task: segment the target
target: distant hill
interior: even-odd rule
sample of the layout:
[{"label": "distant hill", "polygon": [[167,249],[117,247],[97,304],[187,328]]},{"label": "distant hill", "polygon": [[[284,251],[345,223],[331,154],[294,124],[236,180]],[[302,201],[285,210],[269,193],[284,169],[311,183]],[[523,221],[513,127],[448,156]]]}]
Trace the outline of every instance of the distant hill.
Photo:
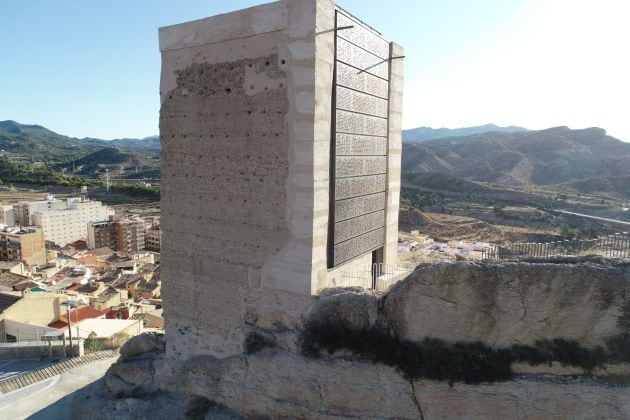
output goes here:
[{"label": "distant hill", "polygon": [[159,157],[160,143],[159,136],[154,136],[141,139],[126,139],[105,140],[94,138],[88,138],[80,139],[61,135],[39,125],[26,125],[9,120],[0,122],[0,155],[12,161],[27,163],[42,162],[52,169],[58,170],[75,175],[94,177],[102,176],[106,169],[110,169],[110,175],[125,177],[159,177]]},{"label": "distant hill", "polygon": [[105,140],[94,138],[79,139],[58,134],[42,126],[21,124],[11,120],[0,121],[0,149],[11,157],[20,158],[33,162],[40,161],[51,163],[61,163],[73,161],[101,149],[116,146],[122,150],[137,151],[153,155],[157,157],[159,153],[159,137],[155,136],[142,139],[127,139]]},{"label": "distant hill", "polygon": [[579,190],[596,190],[602,188],[622,193],[628,189],[625,181],[630,174],[630,143],[625,143],[610,136],[602,128],[591,128],[579,130],[572,130],[566,127],[556,127],[545,130],[513,132],[490,132],[463,137],[449,138],[418,143],[403,144],[402,171],[414,173],[428,173],[435,172],[477,181],[489,182],[511,186],[536,186],[565,184]]},{"label": "distant hill", "polygon": [[442,138],[467,136],[490,132],[515,132],[528,131],[524,128],[515,126],[501,127],[494,124],[486,124],[486,125],[452,129],[444,128],[440,128],[436,129],[428,127],[420,127],[412,129],[403,130],[402,135],[403,142],[423,142]]},{"label": "distant hill", "polygon": [[66,137],[53,132],[39,125],[26,125],[20,124],[14,121],[0,121],[0,149],[13,155],[34,161],[54,162],[72,160],[92,152],[103,147],[93,142],[84,142],[78,139]]},{"label": "distant hill", "polygon": [[[68,163],[58,165],[58,169],[70,174],[92,177],[102,177],[108,168],[111,176],[135,177],[131,175],[136,174],[136,167],[138,169],[138,177],[149,177],[153,178],[159,175],[159,162],[157,159],[145,156],[138,152],[126,150],[122,150],[116,147],[108,147],[93,152],[86,156]],[[145,174],[146,171],[154,171],[149,175]],[[154,170],[158,170],[157,175]],[[142,175],[139,174],[142,170]]]}]

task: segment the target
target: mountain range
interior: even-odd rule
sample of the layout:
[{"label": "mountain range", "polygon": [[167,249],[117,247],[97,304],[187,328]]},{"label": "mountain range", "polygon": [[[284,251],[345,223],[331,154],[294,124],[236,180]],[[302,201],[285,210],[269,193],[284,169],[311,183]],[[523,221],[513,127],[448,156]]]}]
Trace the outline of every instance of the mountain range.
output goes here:
[{"label": "mountain range", "polygon": [[102,177],[108,169],[113,176],[126,177],[159,177],[159,155],[160,145],[159,136],[153,136],[142,139],[124,139],[106,140],[95,138],[87,138],[79,139],[58,134],[42,126],[21,124],[10,120],[0,122],[0,154],[9,159],[27,164],[31,163],[42,162],[52,169],[66,173],[91,177]]},{"label": "mountain range", "polygon": [[429,127],[421,127],[405,130],[402,133],[402,138],[403,142],[423,142],[443,138],[468,136],[476,134],[480,134],[490,132],[514,132],[527,131],[527,129],[516,126],[501,127],[494,124],[485,124],[487,125],[459,128],[452,129],[446,128],[440,128],[436,129]]},{"label": "mountain range", "polygon": [[[612,192],[630,196],[630,145],[610,136],[601,128],[574,130],[564,127],[532,131],[519,127],[503,127],[488,125],[455,129],[434,129],[423,127],[403,131],[403,138],[410,140],[403,143],[402,172],[409,174],[448,174],[451,184],[455,178],[519,187],[550,186],[587,193]],[[46,162],[49,167],[63,172],[92,177],[104,176],[105,168],[117,176],[154,178],[159,176],[159,135],[140,139],[126,139],[105,140],[94,138],[74,138],[58,134],[39,125],[26,125],[11,121],[0,121],[0,149],[4,156],[23,162]]]},{"label": "mountain range", "polygon": [[630,143],[626,143],[607,135],[602,128],[592,128],[573,130],[566,127],[556,127],[550,129],[534,131],[500,132],[495,131],[463,137],[446,138],[418,143],[403,143],[402,170],[409,173],[440,173],[467,179],[518,187],[543,186],[555,185],[585,192],[606,191],[630,194]]},{"label": "mountain range", "polygon": [[159,136],[153,136],[142,139],[125,139],[105,140],[94,138],[85,138],[81,139],[62,135],[54,132],[42,126],[21,124],[11,120],[0,121],[0,150],[30,161],[40,161],[52,163],[70,162],[102,149],[116,147],[129,153],[135,152],[157,156],[159,152]]}]

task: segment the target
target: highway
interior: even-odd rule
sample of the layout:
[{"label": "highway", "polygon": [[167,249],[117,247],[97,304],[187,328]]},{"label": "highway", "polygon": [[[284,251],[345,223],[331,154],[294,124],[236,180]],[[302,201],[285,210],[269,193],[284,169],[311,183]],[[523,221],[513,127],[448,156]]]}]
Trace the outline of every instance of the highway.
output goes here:
[{"label": "highway", "polygon": [[630,226],[630,222],[623,221],[595,216],[572,212],[560,210],[557,211],[564,214],[572,215],[580,217],[588,218],[598,220],[614,223]]}]

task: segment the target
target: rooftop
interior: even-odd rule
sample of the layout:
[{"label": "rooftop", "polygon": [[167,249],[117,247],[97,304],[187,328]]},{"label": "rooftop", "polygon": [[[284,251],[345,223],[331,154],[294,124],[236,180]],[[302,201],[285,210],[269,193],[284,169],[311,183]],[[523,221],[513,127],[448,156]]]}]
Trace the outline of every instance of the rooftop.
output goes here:
[{"label": "rooftop", "polygon": [[[86,305],[70,311],[70,318],[73,324],[89,319],[98,318],[103,318],[105,315],[105,313]],[[59,329],[64,328],[68,326],[67,320],[67,316],[64,312],[58,321],[53,322],[48,325],[50,327]]]},{"label": "rooftop", "polygon": [[142,282],[138,283],[137,289],[141,291],[144,291],[151,292],[158,288],[160,286],[157,282],[141,281]]},{"label": "rooftop", "polygon": [[21,296],[17,296],[1,293],[0,294],[0,314],[3,313],[3,312],[22,298]]},{"label": "rooftop", "polygon": [[27,281],[31,278],[24,276],[20,275],[9,272],[2,272],[0,275],[0,285],[8,287],[13,287],[18,284]]}]

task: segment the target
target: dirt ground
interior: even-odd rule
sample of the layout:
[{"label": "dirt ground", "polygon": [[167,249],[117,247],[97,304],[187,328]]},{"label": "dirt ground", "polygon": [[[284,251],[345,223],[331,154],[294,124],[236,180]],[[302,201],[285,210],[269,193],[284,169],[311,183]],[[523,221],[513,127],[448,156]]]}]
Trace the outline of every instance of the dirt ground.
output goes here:
[{"label": "dirt ground", "polygon": [[546,241],[555,236],[555,232],[551,230],[545,230],[534,228],[529,228],[494,225],[474,218],[437,213],[427,213],[414,209],[412,210],[404,210],[400,212],[400,230],[408,232],[412,230],[419,230],[421,234],[427,235],[433,239],[446,242],[460,240],[486,242],[501,244],[507,242],[529,242]]}]

